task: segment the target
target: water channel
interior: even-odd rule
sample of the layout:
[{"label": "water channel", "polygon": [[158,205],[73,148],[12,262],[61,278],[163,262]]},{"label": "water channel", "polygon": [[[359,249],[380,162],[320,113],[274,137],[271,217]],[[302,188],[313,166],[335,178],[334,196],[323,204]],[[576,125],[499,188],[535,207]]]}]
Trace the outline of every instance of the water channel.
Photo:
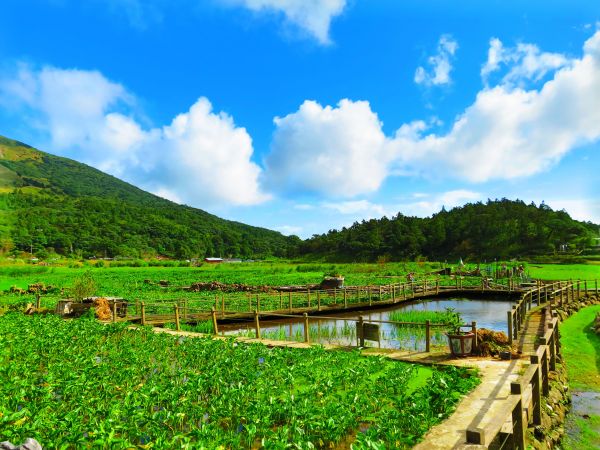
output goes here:
[{"label": "water channel", "polygon": [[[365,322],[376,320],[389,321],[391,311],[406,311],[415,310],[442,311],[451,308],[460,313],[464,323],[477,322],[477,327],[506,332],[507,324],[507,313],[512,307],[513,301],[505,298],[495,299],[484,299],[449,298],[445,299],[431,299],[399,304],[389,308],[331,314],[327,317],[336,317],[337,319],[321,319],[315,315],[309,320],[311,341],[325,344],[356,345],[356,321],[361,315]],[[381,348],[389,348],[422,351],[425,347],[425,327],[401,326],[393,324],[380,324]],[[293,319],[261,321],[261,337],[269,339],[303,341],[303,320]],[[227,335],[239,335],[251,337],[255,336],[254,322],[231,324],[220,329]],[[446,345],[445,328],[432,328],[432,345]],[[367,341],[367,345],[378,346],[380,343]]]}]

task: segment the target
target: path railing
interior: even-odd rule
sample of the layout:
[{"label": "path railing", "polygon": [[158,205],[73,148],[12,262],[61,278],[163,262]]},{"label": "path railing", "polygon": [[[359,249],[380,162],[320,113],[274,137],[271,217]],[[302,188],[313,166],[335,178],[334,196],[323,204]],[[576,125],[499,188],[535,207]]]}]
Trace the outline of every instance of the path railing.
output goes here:
[{"label": "path railing", "polygon": [[525,372],[516,382],[512,382],[510,386],[511,393],[505,402],[504,406],[484,428],[468,428],[466,432],[466,441],[469,449],[478,448],[511,449],[526,449],[526,431],[529,425],[541,425],[542,411],[541,412],[542,398],[550,393],[549,378],[549,372],[555,369],[557,355],[561,354],[558,327],[558,317],[552,317],[547,323],[547,329],[541,339],[542,343],[530,357],[530,363]]},{"label": "path railing", "polygon": [[376,286],[349,286],[341,289],[295,291],[260,293],[238,293],[230,296],[223,293],[215,294],[213,299],[175,299],[156,302],[134,302],[130,304],[124,320],[141,321],[142,309],[144,309],[145,322],[160,323],[164,321],[174,321],[174,304],[186,311],[194,310],[193,317],[202,318],[209,315],[213,307],[222,319],[235,313],[248,314],[254,311],[261,313],[285,313],[290,314],[305,313],[318,313],[324,311],[340,311],[376,305],[391,305],[401,302],[448,293],[475,292],[510,292],[521,290],[512,278],[493,283],[486,279],[474,277],[457,277],[453,280],[425,279],[417,281]]},{"label": "path railing", "polygon": [[578,280],[560,281],[545,283],[538,280],[535,287],[523,293],[519,299],[507,313],[507,333],[510,345],[518,338],[526,319],[527,314],[533,307],[548,304],[551,306],[556,305],[561,306],[578,300],[583,296],[588,296],[590,292],[594,292],[598,296],[599,292],[598,280],[590,281],[589,286],[587,280]]}]

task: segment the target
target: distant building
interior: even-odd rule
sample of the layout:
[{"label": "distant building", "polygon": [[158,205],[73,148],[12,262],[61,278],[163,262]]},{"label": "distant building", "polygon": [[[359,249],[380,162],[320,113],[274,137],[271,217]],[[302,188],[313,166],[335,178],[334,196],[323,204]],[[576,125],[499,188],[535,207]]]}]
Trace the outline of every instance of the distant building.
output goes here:
[{"label": "distant building", "polygon": [[214,263],[212,264],[218,263],[222,263],[223,261],[223,259],[221,258],[212,257],[208,257],[203,260],[207,263]]},{"label": "distant building", "polygon": [[224,259],[223,262],[228,263],[241,263],[242,261],[241,259],[237,258],[226,258],[228,259]]}]

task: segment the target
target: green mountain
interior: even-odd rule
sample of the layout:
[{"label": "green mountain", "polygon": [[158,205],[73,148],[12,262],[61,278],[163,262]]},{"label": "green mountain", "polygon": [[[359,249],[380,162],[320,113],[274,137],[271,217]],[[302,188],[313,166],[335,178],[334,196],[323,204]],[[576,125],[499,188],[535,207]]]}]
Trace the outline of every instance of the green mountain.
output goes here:
[{"label": "green mountain", "polygon": [[538,205],[502,199],[480,203],[470,204],[447,211],[443,210],[429,218],[406,217],[400,214],[390,219],[385,218],[354,223],[351,227],[316,236],[301,243],[299,249],[300,254],[340,261],[373,261],[379,258],[394,260],[413,259],[423,256],[440,261],[448,259],[468,258],[478,261],[542,255],[566,256],[579,254],[593,245],[600,232],[600,227],[592,223],[575,221],[564,211],[554,211],[543,203]]},{"label": "green mountain", "polygon": [[59,254],[89,256],[144,256],[163,255],[178,258],[202,257],[206,256],[245,257],[287,256],[289,251],[297,246],[299,239],[295,237],[286,237],[277,232],[222,219],[196,208],[179,205],[151,194],[84,164],[37,150],[25,144],[0,136],[0,252],[32,251],[39,255],[54,251]]}]

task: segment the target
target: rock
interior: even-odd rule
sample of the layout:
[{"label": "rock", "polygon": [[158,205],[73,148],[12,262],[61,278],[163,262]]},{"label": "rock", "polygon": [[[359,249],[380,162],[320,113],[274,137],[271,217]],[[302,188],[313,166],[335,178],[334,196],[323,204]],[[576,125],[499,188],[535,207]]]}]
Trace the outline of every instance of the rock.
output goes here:
[{"label": "rock", "polygon": [[0,443],[0,450],[44,450],[40,443],[36,440],[31,438],[27,438],[24,443],[18,446],[15,445],[10,442],[6,441]]}]

